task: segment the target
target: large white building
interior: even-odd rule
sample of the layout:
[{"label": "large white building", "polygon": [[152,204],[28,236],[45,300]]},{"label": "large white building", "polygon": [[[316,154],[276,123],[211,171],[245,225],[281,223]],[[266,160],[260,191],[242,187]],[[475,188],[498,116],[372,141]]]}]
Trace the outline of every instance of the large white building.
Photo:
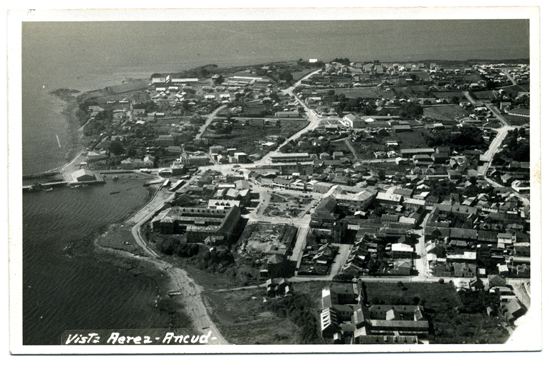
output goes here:
[{"label": "large white building", "polygon": [[331,188],[324,196],[333,198],[337,202],[340,207],[345,208],[350,212],[355,212],[364,210],[374,201],[376,194],[367,190],[363,190],[358,192],[346,190],[343,186],[338,185]]}]

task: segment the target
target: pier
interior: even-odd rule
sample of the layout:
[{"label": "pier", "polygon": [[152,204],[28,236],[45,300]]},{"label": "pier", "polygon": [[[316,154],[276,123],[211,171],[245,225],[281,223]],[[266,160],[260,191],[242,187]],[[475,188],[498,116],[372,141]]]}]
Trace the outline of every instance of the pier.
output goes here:
[{"label": "pier", "polygon": [[48,188],[52,188],[58,186],[67,186],[68,182],[64,181],[60,181],[56,182],[51,182],[41,183],[39,187],[40,188],[34,188],[38,186],[32,185],[25,185],[22,187],[24,192],[25,191],[38,191],[43,190]]}]

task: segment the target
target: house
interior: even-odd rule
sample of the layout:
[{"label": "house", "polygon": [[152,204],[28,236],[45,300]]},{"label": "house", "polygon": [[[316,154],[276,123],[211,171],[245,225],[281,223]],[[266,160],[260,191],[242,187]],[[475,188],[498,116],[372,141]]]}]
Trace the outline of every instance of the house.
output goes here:
[{"label": "house", "polygon": [[506,286],[507,283],[505,279],[498,275],[490,275],[488,276],[489,286],[491,287]]},{"label": "house", "polygon": [[403,201],[403,205],[407,208],[416,209],[420,207],[424,207],[426,205],[426,201],[419,199],[409,198],[405,198]]},{"label": "house", "polygon": [[434,149],[432,148],[417,148],[415,149],[401,149],[401,157],[406,158],[411,158],[415,155],[427,154],[430,155],[434,153]]},{"label": "house", "polygon": [[516,299],[511,299],[509,302],[501,303],[501,307],[500,309],[502,314],[506,320],[512,322],[516,320],[527,312],[527,309]]},{"label": "house", "polygon": [[392,194],[385,192],[378,192],[377,197],[376,195],[376,200],[378,200],[380,204],[385,205],[399,205],[404,197],[401,195],[396,194]]},{"label": "house", "polygon": [[412,189],[402,188],[396,188],[395,190],[394,188],[393,194],[396,194],[401,195],[406,199],[411,197],[413,192],[413,190]]},{"label": "house", "polygon": [[337,218],[335,212],[337,208],[337,201],[330,197],[324,197],[319,203],[317,207],[311,216],[312,223],[317,222],[321,224],[325,222],[329,222],[331,223],[336,222]]},{"label": "house", "polygon": [[368,309],[369,318],[366,325],[367,331],[370,335],[411,336],[427,336],[429,331],[429,322],[425,319],[422,306],[406,305],[371,305]]},{"label": "house", "polygon": [[366,126],[366,122],[362,119],[352,114],[346,114],[343,119],[343,123],[352,128],[365,128]]},{"label": "house", "polygon": [[283,278],[269,278],[265,284],[266,288],[266,292],[268,296],[284,295],[288,295],[292,293],[292,287],[291,283],[287,280]]},{"label": "house", "polygon": [[453,262],[452,264],[453,268],[454,276],[459,277],[467,277],[472,278],[476,276],[476,265],[472,263],[467,263]]},{"label": "house", "polygon": [[173,146],[175,145],[175,141],[173,136],[169,135],[159,135],[159,138],[158,136],[157,141],[159,145],[164,147]]},{"label": "house", "polygon": [[401,243],[396,243],[391,245],[391,253],[393,258],[412,258],[413,252],[414,254],[414,248],[411,246],[407,244]]},{"label": "house", "polygon": [[395,125],[397,126],[392,126],[393,131],[396,133],[409,132],[412,130],[410,126],[408,125]]}]

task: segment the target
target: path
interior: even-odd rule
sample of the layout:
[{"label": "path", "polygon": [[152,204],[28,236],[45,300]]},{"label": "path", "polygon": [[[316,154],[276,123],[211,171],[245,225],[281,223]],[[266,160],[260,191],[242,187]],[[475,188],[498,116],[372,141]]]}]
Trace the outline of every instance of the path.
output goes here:
[{"label": "path", "polygon": [[482,104],[481,102],[477,101],[474,99],[473,98],[468,91],[463,91],[463,95],[469,100],[472,105],[476,105],[477,106]]},{"label": "path", "polygon": [[298,139],[301,135],[307,132],[316,128],[320,122],[321,118],[316,115],[310,108],[294,94],[294,89],[301,84],[301,81],[307,79],[313,75],[319,73],[321,69],[315,71],[308,74],[299,80],[292,86],[288,88],[281,91],[284,94],[288,94],[294,97],[296,101],[300,103],[306,112],[308,118],[310,122],[308,125],[301,130],[297,132],[292,136],[286,139],[284,143],[279,146],[275,151],[272,151],[267,154],[260,160],[257,163],[265,164],[272,155],[278,153],[281,147],[285,145],[290,141]]},{"label": "path", "polygon": [[348,138],[343,139],[343,140],[353,155],[355,160],[357,161],[361,161],[360,160],[357,154],[355,149],[349,140],[349,138]]},{"label": "path", "polygon": [[208,116],[205,122],[205,124],[200,127],[199,130],[198,134],[196,136],[197,139],[202,137],[207,128],[211,123],[219,112],[227,107],[227,105],[222,105],[216,109],[210,114]]}]

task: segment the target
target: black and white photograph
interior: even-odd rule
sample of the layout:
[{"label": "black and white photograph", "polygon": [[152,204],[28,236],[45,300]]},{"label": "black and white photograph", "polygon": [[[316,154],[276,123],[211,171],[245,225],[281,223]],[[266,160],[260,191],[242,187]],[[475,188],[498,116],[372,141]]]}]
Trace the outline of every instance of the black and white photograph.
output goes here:
[{"label": "black and white photograph", "polygon": [[376,8],[286,9],[8,10],[8,138],[10,350],[12,354],[313,353],[541,351],[542,347],[540,48],[539,7],[392,9]]}]

